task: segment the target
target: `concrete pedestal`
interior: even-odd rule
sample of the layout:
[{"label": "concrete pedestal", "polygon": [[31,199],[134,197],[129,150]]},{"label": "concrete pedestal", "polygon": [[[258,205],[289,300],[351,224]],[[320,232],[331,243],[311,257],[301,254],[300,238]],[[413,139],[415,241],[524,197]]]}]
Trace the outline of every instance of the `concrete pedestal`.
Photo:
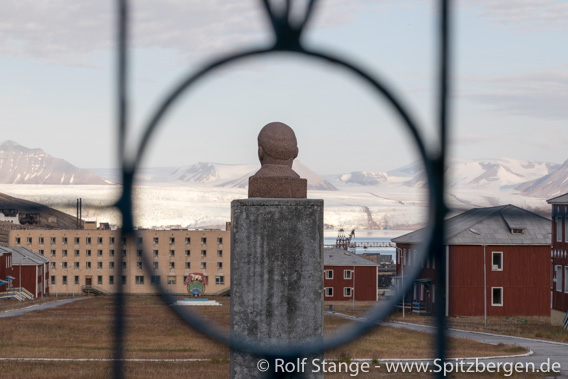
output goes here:
[{"label": "concrete pedestal", "polygon": [[[253,198],[232,201],[231,260],[231,335],[246,339],[280,343],[316,338],[323,340],[323,200]],[[233,351],[231,355],[231,378],[255,378],[264,376],[256,366],[260,358]],[[305,378],[323,378],[323,373],[312,373],[311,358],[323,358],[323,354],[316,357],[310,357],[307,364],[295,371],[302,370]],[[271,361],[268,373],[273,372],[275,362]]]}]

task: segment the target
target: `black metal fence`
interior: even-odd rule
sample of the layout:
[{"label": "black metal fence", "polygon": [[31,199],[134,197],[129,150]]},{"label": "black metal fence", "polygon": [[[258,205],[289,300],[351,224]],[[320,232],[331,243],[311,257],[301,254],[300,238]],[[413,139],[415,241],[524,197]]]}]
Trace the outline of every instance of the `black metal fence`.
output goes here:
[{"label": "black metal fence", "polygon": [[[133,216],[133,194],[134,178],[148,145],[164,116],[175,101],[195,83],[218,69],[242,60],[278,52],[284,52],[333,65],[365,81],[376,93],[378,100],[386,101],[393,109],[408,132],[422,160],[428,181],[429,212],[428,217],[428,238],[419,248],[419,260],[408,274],[405,288],[399,288],[397,294],[388,300],[386,306],[375,307],[367,313],[365,322],[352,324],[345,330],[328,338],[323,342],[299,341],[293,344],[268,345],[259,340],[249,344],[229,336],[183,307],[171,307],[172,311],[200,332],[235,349],[270,359],[294,359],[337,347],[363,335],[391,313],[402,295],[409,290],[420,271],[420,262],[431,256],[437,260],[436,312],[438,330],[436,335],[437,357],[443,361],[446,355],[445,328],[445,289],[446,271],[443,222],[446,214],[444,174],[448,120],[449,38],[451,34],[449,30],[450,0],[438,0],[438,55],[437,78],[439,87],[437,92],[438,142],[436,147],[426,148],[418,123],[402,105],[393,92],[382,82],[345,57],[306,47],[302,44],[302,36],[306,31],[313,14],[317,10],[318,0],[307,0],[303,17],[298,20],[290,18],[291,0],[286,0],[283,7],[276,7],[268,0],[259,0],[272,26],[274,43],[268,48],[246,50],[212,60],[199,71],[189,74],[174,87],[162,101],[145,127],[143,137],[136,151],[130,155],[126,149],[126,136],[129,123],[129,99],[128,88],[129,58],[128,39],[129,17],[128,0],[117,0],[117,38],[118,42],[116,75],[118,157],[122,170],[122,194],[115,205],[122,215],[122,231],[124,239],[134,241],[135,235]],[[115,300],[114,343],[114,375],[117,379],[123,376],[124,342],[125,336],[124,299],[122,281],[118,280]],[[173,297],[158,283],[159,294],[168,305],[174,302]],[[142,257],[145,269],[150,271],[149,252],[144,251]]]}]

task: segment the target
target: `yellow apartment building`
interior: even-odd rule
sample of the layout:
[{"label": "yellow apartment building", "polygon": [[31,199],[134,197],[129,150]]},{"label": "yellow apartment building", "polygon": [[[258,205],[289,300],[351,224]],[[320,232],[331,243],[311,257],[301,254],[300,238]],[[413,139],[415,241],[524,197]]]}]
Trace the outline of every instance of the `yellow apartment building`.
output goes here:
[{"label": "yellow apartment building", "polygon": [[[135,240],[123,240],[120,231],[96,227],[96,223],[86,223],[83,230],[29,230],[15,229],[9,231],[9,247],[21,246],[38,253],[50,259],[50,294],[79,294],[84,286],[91,286],[110,293],[116,292],[116,286],[121,280],[124,293],[137,294],[156,294],[158,283],[162,285],[169,294],[188,294],[184,281],[188,274],[194,272],[204,273],[207,280],[206,294],[215,294],[230,288],[230,226],[225,230],[189,230],[185,229],[165,230],[138,229]],[[149,266],[142,260],[143,253]]]}]

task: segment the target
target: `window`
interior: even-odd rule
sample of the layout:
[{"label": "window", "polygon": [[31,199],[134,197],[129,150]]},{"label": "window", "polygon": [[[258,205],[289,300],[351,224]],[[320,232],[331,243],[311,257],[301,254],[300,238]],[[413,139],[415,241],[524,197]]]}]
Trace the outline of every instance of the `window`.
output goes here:
[{"label": "window", "polygon": [[325,270],[325,279],[333,279],[333,270]]},{"label": "window", "polygon": [[170,270],[175,269],[175,262],[169,262],[169,266]]},{"label": "window", "polygon": [[202,244],[206,244],[206,239],[207,241],[206,237],[202,237],[201,240],[201,242]]},{"label": "window", "polygon": [[524,234],[524,229],[520,228],[511,228],[511,233],[514,234]]},{"label": "window", "polygon": [[153,269],[156,270],[160,267],[159,266],[158,262],[153,262]]},{"label": "window", "polygon": [[115,262],[109,262],[109,269],[114,269],[115,265]]},{"label": "window", "polygon": [[39,252],[40,255],[44,256],[44,250],[42,249],[40,249]]},{"label": "window", "polygon": [[492,306],[503,306],[503,288],[501,287],[492,287],[492,297],[491,302],[492,300]]},{"label": "window", "polygon": [[344,297],[351,297],[352,295],[352,288],[350,287],[344,287]]},{"label": "window", "polygon": [[74,250],[74,255],[75,257],[79,257],[80,253],[80,251],[78,250]]},{"label": "window", "polygon": [[140,246],[141,245],[143,244],[143,239],[142,237],[138,237],[137,242]]},{"label": "window", "polygon": [[75,237],[74,239],[74,243],[77,244],[81,243],[80,242],[80,238],[79,237]]},{"label": "window", "polygon": [[50,250],[50,255],[53,257],[57,256],[56,255],[56,250]]},{"label": "window", "polygon": [[114,276],[109,276],[109,284],[112,285],[114,284]]},{"label": "window", "polygon": [[79,268],[80,263],[78,262],[74,262],[74,267],[75,269],[79,269],[80,267]]},{"label": "window", "polygon": [[190,250],[185,250],[185,255],[186,257],[190,257]]},{"label": "window", "polygon": [[56,266],[55,267],[55,262],[50,262],[50,269],[51,269],[55,270]]},{"label": "window", "polygon": [[91,250],[87,249],[89,250],[86,250],[86,256],[89,257],[91,256]]},{"label": "window", "polygon": [[124,247],[127,243],[127,241],[126,237],[122,237],[121,240],[122,245],[124,245]]},{"label": "window", "polygon": [[97,276],[97,283],[98,285],[102,285],[103,283],[103,277],[101,276]]},{"label": "window", "polygon": [[207,251],[205,250],[201,250],[201,257],[206,257],[207,255]]},{"label": "window", "polygon": [[115,238],[114,237],[110,237],[109,239],[109,243],[112,245],[114,245],[115,241]]},{"label": "window", "polygon": [[138,285],[144,285],[144,276],[135,276],[135,284]]},{"label": "window", "polygon": [[562,217],[558,216],[557,218],[556,216],[556,241],[558,242],[562,242]]},{"label": "window", "polygon": [[191,267],[190,262],[185,262],[185,267],[186,269],[190,269]]},{"label": "window", "polygon": [[49,284],[54,285],[56,284],[56,278],[55,276],[51,276],[51,283]]},{"label": "window", "polygon": [[137,256],[140,257],[142,256],[142,250],[137,250]]},{"label": "window", "polygon": [[160,276],[151,276],[151,284],[154,285],[159,285],[160,283]]},{"label": "window", "polygon": [[63,251],[62,249],[62,255],[63,257],[67,257],[68,256],[68,252],[65,248]]},{"label": "window", "polygon": [[68,262],[62,262],[62,265],[63,269],[67,269],[68,267]]},{"label": "window", "polygon": [[153,255],[154,257],[158,257],[158,250],[153,250]]},{"label": "window", "polygon": [[350,270],[344,270],[344,279],[352,279],[352,272],[354,271]]},{"label": "window", "polygon": [[126,269],[126,262],[121,262],[121,269]]},{"label": "window", "polygon": [[556,291],[561,292],[562,290],[562,266],[560,265],[556,265],[555,267],[555,271]]},{"label": "window", "polygon": [[218,250],[217,253],[217,257],[222,257],[223,255],[223,251],[222,250]]},{"label": "window", "polygon": [[44,237],[39,237],[39,244],[44,244]]},{"label": "window", "polygon": [[126,250],[122,250],[121,253],[122,257],[126,257],[127,251]]},{"label": "window", "polygon": [[31,244],[32,242],[32,238],[31,237],[27,237],[27,244]]},{"label": "window", "polygon": [[86,262],[86,268],[89,269],[91,268],[91,262]]},{"label": "window", "polygon": [[86,237],[86,244],[90,245],[91,243],[91,237]]},{"label": "window", "polygon": [[216,276],[215,279],[215,284],[220,285],[224,285],[224,276]]},{"label": "window", "polygon": [[138,261],[137,264],[137,269],[142,269],[142,262]]},{"label": "window", "polygon": [[566,216],[565,219],[564,223],[565,229],[565,242],[568,242],[568,216]]},{"label": "window", "polygon": [[325,297],[333,297],[333,288],[331,287],[327,287],[325,288],[324,289],[325,293]]},{"label": "window", "polygon": [[97,244],[101,245],[103,243],[103,239],[102,237],[98,237],[97,240]]},{"label": "window", "polygon": [[68,238],[66,237],[62,237],[62,243],[65,245],[67,245],[68,241]]},{"label": "window", "polygon": [[492,252],[492,271],[502,271],[503,269],[503,253],[501,252]]},{"label": "window", "polygon": [[172,257],[176,256],[175,255],[175,250],[170,250],[169,252],[169,256]]},{"label": "window", "polygon": [[222,237],[218,237],[217,240],[217,242],[220,246],[223,242],[223,238]]},{"label": "window", "polygon": [[159,238],[157,237],[155,237],[153,238],[154,244],[158,244],[159,242]]},{"label": "window", "polygon": [[167,284],[170,285],[175,285],[176,283],[176,276],[167,276]]},{"label": "window", "polygon": [[564,292],[567,293],[568,293],[568,266],[564,266]]},{"label": "window", "polygon": [[103,251],[101,250],[97,250],[97,255],[98,257],[102,257],[103,255]]},{"label": "window", "polygon": [[20,237],[16,237],[15,242],[18,246],[21,242],[21,241]]},{"label": "window", "polygon": [[127,276],[122,276],[121,279],[122,284],[125,285],[126,285],[127,281]]},{"label": "window", "polygon": [[185,243],[188,244],[190,244],[190,238],[188,237],[185,238]]},{"label": "window", "polygon": [[103,267],[103,263],[101,262],[97,262],[97,269],[102,269]]},{"label": "window", "polygon": [[62,283],[63,285],[67,285],[67,276],[62,276]]},{"label": "window", "polygon": [[176,243],[175,242],[175,238],[174,237],[170,237],[169,239],[169,243],[172,244]]},{"label": "window", "polygon": [[53,244],[56,244],[56,237],[52,237],[50,238],[50,242],[53,246]]},{"label": "window", "polygon": [[115,250],[111,249],[110,251],[109,249],[109,256],[114,257],[115,253]]},{"label": "window", "polygon": [[79,276],[74,276],[74,284],[77,285],[79,284]]},{"label": "window", "polygon": [[217,262],[217,269],[222,269],[223,267],[223,263],[221,262]]},{"label": "window", "polygon": [[206,262],[201,262],[201,267],[202,269],[206,269]]}]

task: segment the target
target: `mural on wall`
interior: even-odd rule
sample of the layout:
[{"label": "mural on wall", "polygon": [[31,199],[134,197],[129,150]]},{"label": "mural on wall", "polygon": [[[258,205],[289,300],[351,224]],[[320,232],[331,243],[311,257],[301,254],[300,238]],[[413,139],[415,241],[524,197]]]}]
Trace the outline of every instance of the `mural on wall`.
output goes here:
[{"label": "mural on wall", "polygon": [[187,290],[190,295],[197,297],[203,295],[205,291],[207,284],[207,280],[206,276],[202,273],[190,273],[185,279],[184,283],[187,287]]}]

